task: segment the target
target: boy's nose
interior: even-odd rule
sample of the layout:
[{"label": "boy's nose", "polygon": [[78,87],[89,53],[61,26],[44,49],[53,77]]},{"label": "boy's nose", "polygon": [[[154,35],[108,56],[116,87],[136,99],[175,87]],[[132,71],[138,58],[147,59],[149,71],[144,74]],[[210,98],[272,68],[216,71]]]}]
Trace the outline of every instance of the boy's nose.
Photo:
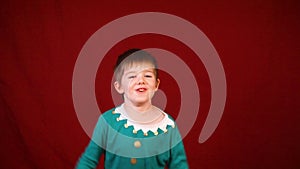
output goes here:
[{"label": "boy's nose", "polygon": [[139,76],[138,79],[138,84],[140,85],[141,84],[145,84],[145,81],[143,76]]}]

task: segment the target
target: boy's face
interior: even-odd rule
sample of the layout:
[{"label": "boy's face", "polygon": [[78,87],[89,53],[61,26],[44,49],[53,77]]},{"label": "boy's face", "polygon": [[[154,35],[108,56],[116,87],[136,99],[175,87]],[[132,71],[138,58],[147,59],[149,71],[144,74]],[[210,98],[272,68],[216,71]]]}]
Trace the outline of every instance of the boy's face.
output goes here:
[{"label": "boy's face", "polygon": [[159,83],[159,79],[156,79],[155,72],[155,70],[153,64],[146,62],[142,62],[144,63],[134,63],[132,66],[124,68],[124,72],[120,80],[121,81],[116,81],[114,85],[119,94],[124,94],[124,102],[128,104],[135,105],[151,104],[151,100],[155,92],[158,88]]}]

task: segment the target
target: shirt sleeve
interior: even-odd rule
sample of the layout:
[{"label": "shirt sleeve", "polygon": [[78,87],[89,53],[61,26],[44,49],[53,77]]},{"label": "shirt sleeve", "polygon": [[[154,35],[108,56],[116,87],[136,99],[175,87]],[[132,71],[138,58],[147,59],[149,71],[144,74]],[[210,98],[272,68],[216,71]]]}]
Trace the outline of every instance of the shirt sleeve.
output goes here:
[{"label": "shirt sleeve", "polygon": [[103,116],[100,116],[97,123],[93,133],[93,136],[90,142],[83,153],[79,159],[75,168],[78,169],[93,169],[97,168],[98,163],[101,156],[105,150],[106,140],[107,127],[107,123]]},{"label": "shirt sleeve", "polygon": [[170,157],[169,161],[168,166],[169,169],[189,169],[187,159],[183,143],[179,132],[177,126],[175,129],[174,127],[174,131],[172,134],[172,147],[170,150]]},{"label": "shirt sleeve", "polygon": [[103,152],[103,149],[99,146],[93,141],[91,140],[89,144],[80,158],[77,164],[76,169],[95,169],[97,167],[99,160],[100,157]]}]

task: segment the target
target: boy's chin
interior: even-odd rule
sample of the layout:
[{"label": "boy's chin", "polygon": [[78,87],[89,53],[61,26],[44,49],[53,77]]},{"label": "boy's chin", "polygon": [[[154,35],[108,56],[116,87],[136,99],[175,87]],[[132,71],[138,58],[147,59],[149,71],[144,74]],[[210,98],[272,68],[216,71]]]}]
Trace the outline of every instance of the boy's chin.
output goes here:
[{"label": "boy's chin", "polygon": [[134,105],[141,105],[139,106],[145,105],[150,103],[151,105],[151,100],[147,99],[138,99],[134,101],[133,100]]}]

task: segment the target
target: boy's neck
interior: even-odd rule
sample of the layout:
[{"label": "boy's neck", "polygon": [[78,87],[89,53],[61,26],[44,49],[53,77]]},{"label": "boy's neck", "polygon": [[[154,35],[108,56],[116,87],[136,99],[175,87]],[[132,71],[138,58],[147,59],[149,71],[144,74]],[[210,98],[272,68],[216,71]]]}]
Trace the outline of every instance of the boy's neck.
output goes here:
[{"label": "boy's neck", "polygon": [[127,109],[127,110],[136,112],[143,113],[149,111],[152,107],[152,106],[151,102],[142,104],[135,104],[124,102],[125,109]]},{"label": "boy's neck", "polygon": [[136,123],[141,123],[154,124],[160,122],[164,117],[163,113],[157,108],[150,103],[150,104],[137,105],[129,104],[125,102],[124,103],[123,105],[127,116],[133,121],[138,122]]}]

